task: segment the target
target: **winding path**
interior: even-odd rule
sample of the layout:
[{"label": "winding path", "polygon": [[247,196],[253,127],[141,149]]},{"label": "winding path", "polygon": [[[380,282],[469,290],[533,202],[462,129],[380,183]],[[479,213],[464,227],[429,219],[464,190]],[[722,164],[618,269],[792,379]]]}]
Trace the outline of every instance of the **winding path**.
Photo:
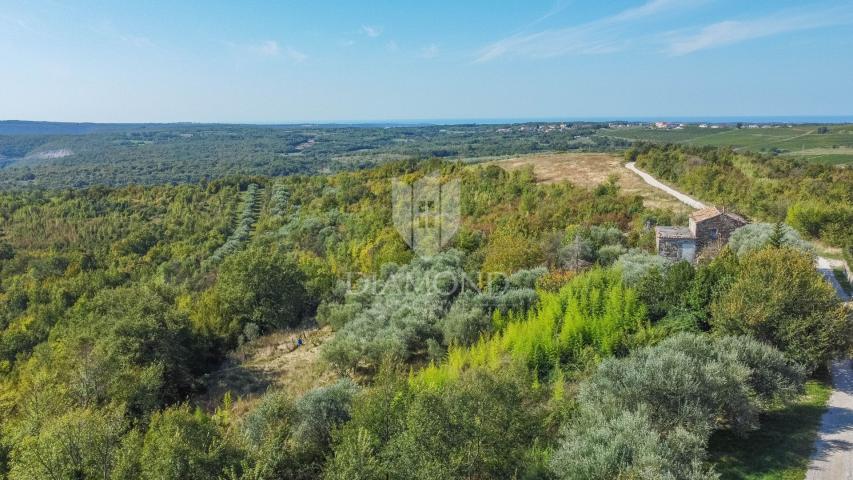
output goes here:
[{"label": "winding path", "polygon": [[[815,446],[805,480],[853,480],[853,362],[848,359],[832,362],[831,369],[833,390],[822,419]],[[693,208],[705,208],[703,203],[664,184],[648,174],[636,168],[633,162],[626,163],[626,168],[637,174],[648,184],[664,191]],[[833,261],[823,257],[817,257],[816,268],[834,288],[842,301],[849,301],[850,297],[839,284],[832,271]]]}]

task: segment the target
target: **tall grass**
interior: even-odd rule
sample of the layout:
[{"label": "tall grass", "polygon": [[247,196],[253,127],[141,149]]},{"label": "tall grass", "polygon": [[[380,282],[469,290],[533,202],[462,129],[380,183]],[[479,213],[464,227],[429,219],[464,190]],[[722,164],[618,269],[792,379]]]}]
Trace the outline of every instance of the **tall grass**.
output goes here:
[{"label": "tall grass", "polygon": [[626,349],[630,336],[648,327],[646,308],[638,299],[634,290],[623,285],[619,269],[594,269],[576,277],[556,293],[539,292],[540,299],[538,307],[525,313],[494,314],[493,323],[500,328],[490,337],[481,337],[477,343],[469,347],[450,346],[446,361],[440,365],[432,364],[411,377],[413,384],[425,388],[441,386],[456,379],[465,369],[478,368],[497,370],[512,362],[523,364],[541,380],[563,375],[561,369],[574,366],[590,356],[601,357],[619,353]]}]

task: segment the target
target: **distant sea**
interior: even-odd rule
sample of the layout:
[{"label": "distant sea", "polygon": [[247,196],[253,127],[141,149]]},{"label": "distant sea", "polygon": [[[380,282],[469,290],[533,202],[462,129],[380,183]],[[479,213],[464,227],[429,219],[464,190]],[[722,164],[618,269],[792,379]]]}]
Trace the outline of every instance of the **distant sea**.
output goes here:
[{"label": "distant sea", "polygon": [[306,127],[387,127],[439,126],[446,125],[496,125],[501,124],[579,122],[603,123],[608,122],[657,122],[730,124],[741,123],[776,124],[838,124],[853,123],[853,115],[827,116],[805,115],[771,116],[680,116],[659,115],[661,116],[594,116],[480,118],[399,119],[379,120],[326,120],[303,122],[245,122],[231,123],[227,122],[201,123],[186,122],[170,123],[88,123],[12,120],[0,120],[0,135],[31,134],[62,134],[71,135],[102,132],[120,132],[134,130],[156,130],[173,126],[184,127],[202,127],[206,125],[229,125],[277,127],[281,128]]}]

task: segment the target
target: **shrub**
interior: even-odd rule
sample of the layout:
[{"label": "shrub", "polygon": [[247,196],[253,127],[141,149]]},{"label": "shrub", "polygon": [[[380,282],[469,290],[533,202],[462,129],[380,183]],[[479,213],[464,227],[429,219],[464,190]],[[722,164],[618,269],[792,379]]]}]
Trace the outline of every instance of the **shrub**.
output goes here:
[{"label": "shrub", "polygon": [[786,222],[799,231],[813,238],[825,238],[828,233],[831,238],[824,239],[838,246],[853,241],[853,207],[844,203],[830,204],[823,201],[809,200],[796,202],[790,206],[787,213]]},{"label": "shrub", "polygon": [[12,246],[8,242],[4,241],[0,241],[0,260],[10,260],[14,258],[15,252]]},{"label": "shrub", "polygon": [[491,319],[483,307],[478,295],[471,293],[467,293],[460,296],[453,304],[441,323],[443,339],[446,344],[469,345],[477,341],[481,334],[490,332],[492,328]]},{"label": "shrub", "polygon": [[713,472],[704,468],[705,447],[712,430],[719,428],[730,428],[740,432],[758,427],[758,414],[771,403],[791,401],[802,390],[803,369],[790,363],[781,352],[759,342],[745,337],[714,339],[710,336],[682,333],[664,340],[657,346],[638,349],[625,358],[604,360],[592,377],[581,385],[578,401],[578,416],[563,430],[563,439],[552,460],[552,471],[561,478],[716,478]]},{"label": "shrub", "polygon": [[483,262],[482,271],[487,272],[496,272],[509,273],[520,269],[532,267],[542,263],[543,259],[541,246],[535,239],[531,238],[519,229],[506,225],[498,228],[491,236],[485,248],[485,257]]},{"label": "shrub", "polygon": [[550,467],[558,479],[610,480],[619,478],[645,480],[669,479],[710,480],[718,478],[702,461],[706,441],[703,435],[690,432],[681,428],[675,430],[667,435],[662,435],[654,428],[644,408],[640,407],[635,411],[621,411],[611,414],[595,411],[583,415],[572,427],[564,432],[564,440],[552,457]]},{"label": "shrub", "polygon": [[291,327],[297,325],[306,311],[307,293],[305,287],[305,277],[296,262],[281,253],[268,251],[259,248],[243,251],[231,256],[222,264],[216,288],[221,304],[222,318],[231,325],[229,336],[235,336],[240,333],[245,325],[251,322],[264,329]]},{"label": "shrub", "polygon": [[808,242],[804,241],[794,229],[784,224],[754,223],[739,228],[732,233],[728,245],[737,255],[741,256],[769,245],[775,240],[779,245],[809,253],[813,253],[814,249]]},{"label": "shrub", "polygon": [[348,379],[343,379],[332,385],[311,390],[296,402],[296,410],[298,421],[295,426],[295,435],[300,441],[321,452],[328,451],[333,430],[350,419],[350,409],[353,398],[357,391],[357,387]]},{"label": "shrub", "polygon": [[682,261],[671,264],[666,270],[661,271],[657,268],[653,268],[646,272],[636,283],[636,288],[639,298],[647,307],[650,319],[655,321],[665,316],[671,310],[678,307],[686,307],[687,299],[685,293],[690,290],[694,280],[695,270],[689,262]]},{"label": "shrub", "polygon": [[599,263],[602,265],[609,265],[616,261],[621,256],[626,253],[627,249],[621,245],[616,244],[614,245],[605,245],[598,249],[597,254]]},{"label": "shrub", "polygon": [[112,471],[118,452],[117,446],[124,428],[121,416],[112,412],[87,409],[77,409],[48,419],[38,427],[36,432],[28,432],[19,439],[11,455],[11,469],[8,479],[13,480],[27,480],[41,478],[106,478]]},{"label": "shrub", "polygon": [[649,271],[655,268],[662,272],[669,266],[670,262],[665,258],[661,256],[640,251],[632,251],[620,256],[614,265],[622,271],[622,277],[625,282],[630,285],[634,285]]},{"label": "shrub", "polygon": [[461,255],[453,251],[434,256],[417,258],[411,264],[398,268],[386,268],[380,277],[374,280],[367,279],[348,295],[345,304],[330,307],[329,316],[336,319],[336,310],[345,309],[351,317],[337,332],[335,337],[324,345],[323,356],[340,369],[354,368],[361,362],[369,367],[377,367],[385,356],[392,355],[405,360],[425,348],[427,339],[441,339],[439,322],[462,286],[459,282],[466,277],[461,267]]},{"label": "shrub", "polygon": [[495,310],[492,321],[496,331],[489,337],[481,337],[479,341],[469,347],[453,346],[449,349],[447,362],[439,366],[432,365],[421,371],[414,379],[416,384],[424,386],[439,386],[454,380],[467,368],[484,368],[490,370],[505,368],[507,358],[546,378],[559,366],[583,363],[590,356],[605,356],[624,352],[630,342],[630,336],[645,329],[647,325],[645,308],[638,300],[634,291],[624,286],[618,271],[613,269],[595,269],[576,276],[556,294],[542,292],[536,308],[525,312],[512,312],[506,316]]},{"label": "shrub", "polygon": [[523,312],[537,301],[536,292],[529,288],[545,270],[539,269],[520,271],[508,277],[499,277],[486,291],[479,293],[462,268],[462,255],[457,251],[453,250],[430,257],[417,258],[410,265],[400,266],[386,265],[378,278],[365,280],[348,293],[343,304],[329,305],[323,308],[323,320],[339,326],[335,338],[324,345],[323,356],[339,369],[350,369],[360,365],[374,369],[388,354],[404,360],[426,353],[429,340],[446,345],[453,343],[466,345],[476,340],[480,333],[489,333],[492,329],[491,316],[493,310]]},{"label": "shrub", "polygon": [[798,362],[813,370],[836,355],[846,353],[853,335],[853,321],[849,312],[840,303],[834,290],[815,269],[812,256],[787,248],[776,249],[770,248],[747,254],[740,263],[740,270],[731,286],[712,305],[712,326],[715,331],[724,334],[748,334],[777,347]]},{"label": "shrub", "polygon": [[192,414],[186,407],[175,407],[153,415],[149,429],[145,434],[139,460],[142,480],[205,480],[218,477],[228,470],[237,467],[241,458],[240,451],[225,438],[219,426],[209,417],[198,411]]},{"label": "shrub", "polygon": [[334,452],[325,473],[328,479],[381,479],[512,478],[524,471],[528,458],[527,453],[538,433],[537,425],[542,421],[541,412],[528,403],[528,386],[515,381],[510,376],[470,370],[451,385],[436,389],[409,389],[404,383],[379,383],[377,388],[355,402],[353,420],[344,426],[337,437]]}]

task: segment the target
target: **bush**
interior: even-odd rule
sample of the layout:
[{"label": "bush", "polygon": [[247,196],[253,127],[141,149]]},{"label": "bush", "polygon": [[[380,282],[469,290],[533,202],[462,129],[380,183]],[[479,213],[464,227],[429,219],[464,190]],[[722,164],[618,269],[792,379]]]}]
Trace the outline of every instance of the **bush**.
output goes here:
[{"label": "bush", "polygon": [[798,233],[792,228],[784,224],[752,223],[739,228],[732,233],[728,245],[737,255],[741,256],[769,245],[774,242],[778,243],[777,247],[782,246],[813,254],[814,250],[810,244],[802,239]]},{"label": "bush", "polygon": [[453,250],[430,257],[417,258],[411,264],[399,267],[386,265],[377,279],[364,281],[347,294],[345,303],[325,306],[323,310],[323,320],[339,326],[335,338],[324,345],[323,356],[339,369],[348,369],[360,366],[374,368],[388,355],[407,360],[426,353],[430,340],[446,345],[453,343],[466,345],[476,340],[481,332],[486,334],[492,330],[491,315],[494,310],[523,312],[537,302],[536,293],[530,287],[545,269],[522,270],[508,277],[499,276],[486,291],[479,293],[462,268],[462,255],[457,251]]},{"label": "bush", "polygon": [[691,289],[694,280],[695,270],[689,262],[681,261],[670,265],[666,270],[662,271],[655,267],[647,271],[636,283],[636,288],[639,298],[647,307],[650,319],[655,321],[666,316],[669,311],[679,307],[685,307],[688,299],[685,294]]},{"label": "bush", "polygon": [[771,403],[792,401],[802,389],[803,369],[792,364],[778,350],[746,337],[714,339],[708,336],[683,333],[664,340],[659,345],[636,350],[626,358],[605,360],[592,377],[581,385],[578,401],[578,415],[563,431],[563,440],[554,455],[551,466],[559,478],[716,478],[713,472],[703,467],[706,445],[712,431],[718,428],[730,428],[740,432],[758,427],[758,414]]},{"label": "bush", "polygon": [[542,247],[536,240],[531,238],[519,229],[506,225],[498,228],[491,236],[485,248],[485,255],[482,267],[483,272],[509,273],[520,269],[533,267],[543,262]]},{"label": "bush", "polygon": [[222,318],[230,324],[228,337],[233,337],[239,334],[247,323],[254,323],[263,330],[291,327],[299,324],[306,312],[306,305],[308,301],[305,285],[305,277],[297,264],[288,257],[275,251],[271,252],[259,248],[244,251],[233,255],[223,262],[216,287],[221,304]]},{"label": "bush", "polygon": [[799,201],[790,206],[787,213],[786,222],[801,232],[813,238],[820,238],[831,244],[841,246],[853,243],[853,207],[842,202],[832,204],[817,200]]},{"label": "bush", "polygon": [[655,254],[651,254],[640,251],[632,251],[620,256],[614,265],[621,270],[623,280],[629,285],[634,285],[648,272],[653,269],[657,269],[662,272],[669,266],[671,262],[665,258]]},{"label": "bush", "polygon": [[344,426],[337,438],[334,453],[325,473],[328,479],[374,479],[388,478],[413,479],[484,478],[514,478],[525,470],[528,449],[533,445],[538,432],[537,426],[541,420],[540,412],[525,401],[528,387],[506,376],[470,370],[451,385],[437,389],[417,390],[401,384],[380,383],[374,391],[356,401],[352,421]]},{"label": "bush", "polygon": [[487,333],[492,330],[491,318],[484,309],[479,296],[473,293],[467,293],[460,296],[453,304],[441,323],[442,334],[445,345],[469,345],[477,341],[481,334]]},{"label": "bush", "polygon": [[211,418],[198,411],[192,414],[187,407],[174,407],[152,416],[151,424],[145,435],[139,458],[140,462],[141,480],[206,480],[219,477],[229,470],[237,468],[242,457],[238,449],[225,438],[219,426]]},{"label": "bush", "polygon": [[625,353],[633,336],[647,328],[646,310],[632,289],[625,287],[617,270],[597,268],[576,276],[557,293],[541,293],[537,307],[526,312],[515,312],[505,315],[496,310],[491,317],[495,332],[468,347],[452,345],[448,353],[448,361],[440,366],[430,365],[413,378],[418,385],[439,386],[458,378],[465,369],[480,368],[496,371],[507,367],[508,359],[536,373],[539,380],[548,378],[562,366],[578,367],[593,358]]},{"label": "bush", "polygon": [[853,320],[850,313],[840,303],[834,290],[815,269],[812,256],[787,248],[769,248],[746,255],[740,263],[740,269],[733,283],[712,305],[712,326],[715,331],[724,334],[751,335],[778,348],[812,371],[835,356],[848,352],[853,334]]},{"label": "bush", "polygon": [[391,355],[406,360],[425,348],[427,339],[441,339],[439,323],[452,301],[462,288],[460,281],[466,277],[461,267],[461,257],[458,252],[452,251],[430,257],[417,258],[411,264],[398,268],[386,268],[377,280],[367,280],[356,287],[356,291],[349,293],[344,304],[331,306],[327,316],[337,318],[337,311],[347,310],[349,318],[336,333],[335,337],[324,345],[323,356],[340,369],[353,368],[362,363],[369,367],[378,366],[386,355]]},{"label": "bush", "polygon": [[11,454],[11,469],[8,479],[13,480],[22,480],[56,478],[104,478],[111,473],[118,451],[117,446],[124,428],[121,417],[113,412],[79,409],[51,418],[47,418],[45,423],[39,426],[36,432],[29,432],[19,439]]},{"label": "bush", "polygon": [[599,263],[602,265],[609,265],[616,261],[621,256],[627,252],[626,248],[624,246],[616,244],[617,245],[605,245],[598,249],[597,254]]},{"label": "bush", "polygon": [[343,379],[332,385],[314,389],[303,396],[296,404],[296,410],[298,421],[295,426],[295,436],[302,442],[321,452],[328,451],[331,441],[332,431],[336,428],[350,419],[350,413],[351,403],[357,391],[357,386],[348,379]]},{"label": "bush", "polygon": [[14,258],[15,252],[12,246],[8,242],[4,241],[0,241],[0,260],[10,260]]},{"label": "bush", "polygon": [[593,411],[581,417],[572,427],[564,432],[564,441],[552,457],[550,466],[557,479],[611,480],[619,478],[645,480],[670,479],[709,480],[718,478],[712,471],[703,465],[704,449],[706,441],[703,435],[692,433],[680,428],[667,435],[661,435],[653,426],[644,408],[640,407],[635,411],[621,411],[611,414]]}]

